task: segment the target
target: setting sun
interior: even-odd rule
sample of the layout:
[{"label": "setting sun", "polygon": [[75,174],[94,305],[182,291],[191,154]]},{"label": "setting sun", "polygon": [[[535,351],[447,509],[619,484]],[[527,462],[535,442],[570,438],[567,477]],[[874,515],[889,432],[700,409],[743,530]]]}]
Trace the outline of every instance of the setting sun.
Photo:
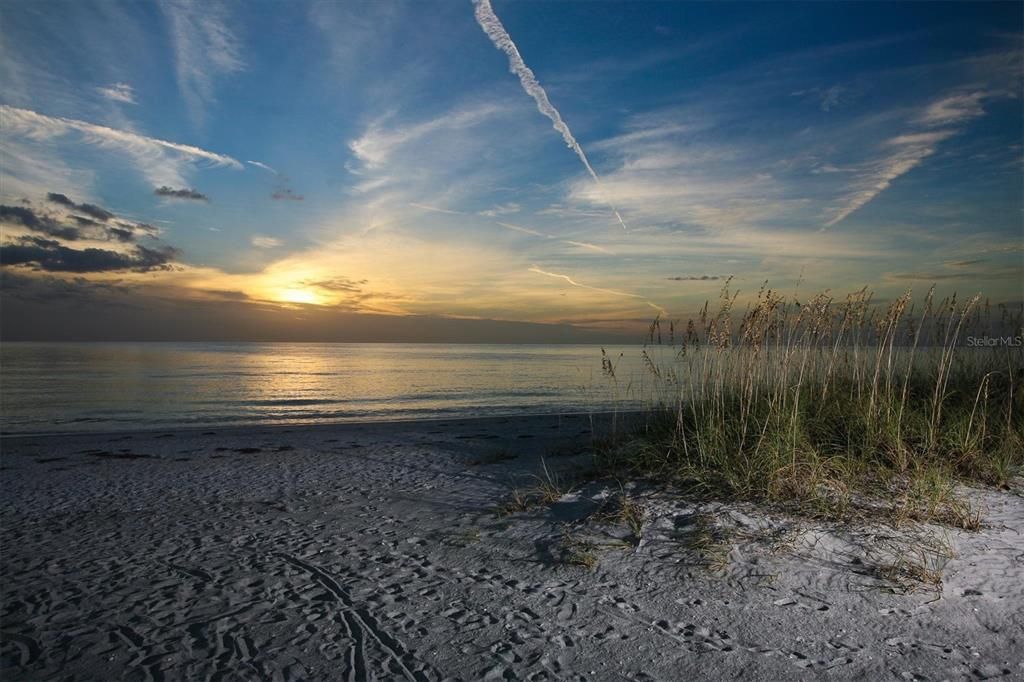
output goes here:
[{"label": "setting sun", "polygon": [[277,298],[282,302],[318,305],[323,304],[320,296],[310,289],[300,288],[294,288],[281,291]]}]

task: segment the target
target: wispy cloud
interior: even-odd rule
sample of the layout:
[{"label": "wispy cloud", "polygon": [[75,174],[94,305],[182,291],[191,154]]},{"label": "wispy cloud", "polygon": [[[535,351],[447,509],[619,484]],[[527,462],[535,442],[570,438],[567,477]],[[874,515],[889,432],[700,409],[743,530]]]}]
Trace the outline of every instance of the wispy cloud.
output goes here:
[{"label": "wispy cloud", "polygon": [[830,211],[831,215],[824,224],[825,228],[834,226],[867,204],[892,185],[892,182],[916,167],[924,160],[935,153],[938,143],[952,135],[953,131],[943,131],[939,133],[927,133],[904,135],[888,140],[886,146],[895,150],[890,154],[870,164],[868,172],[861,175],[853,181],[853,189],[841,199],[841,205]]},{"label": "wispy cloud", "polygon": [[132,104],[136,104],[134,89],[129,83],[118,82],[106,87],[100,87],[96,90],[104,97],[111,100],[123,103]]},{"label": "wispy cloud", "polygon": [[175,53],[175,66],[179,89],[194,123],[201,125],[205,118],[206,109],[214,100],[214,86],[217,78],[237,72],[244,68],[239,40],[233,33],[226,6],[216,0],[162,0],[160,5],[168,22],[170,34]]},{"label": "wispy cloud", "polygon": [[282,245],[283,243],[280,239],[273,237],[262,235],[254,235],[251,239],[251,244],[256,247],[266,249],[276,248]]},{"label": "wispy cloud", "polygon": [[513,202],[509,202],[497,205],[489,209],[483,210],[478,212],[479,215],[492,218],[504,215],[518,213],[521,209],[520,204]]},{"label": "wispy cloud", "polygon": [[916,121],[926,126],[942,126],[958,124],[980,116],[984,113],[982,103],[987,94],[983,92],[970,92],[951,95],[938,100],[929,105]]},{"label": "wispy cloud", "polygon": [[25,109],[0,104],[0,117],[3,121],[5,136],[20,137],[32,142],[41,142],[73,134],[78,134],[78,141],[104,149],[110,149],[126,153],[134,158],[149,181],[156,186],[182,184],[181,163],[202,163],[238,169],[244,168],[239,161],[229,156],[205,150],[195,146],[177,143],[75,119],[49,116]]},{"label": "wispy cloud", "polygon": [[[552,121],[553,127],[558,131],[569,148],[573,150],[594,182],[600,187],[601,181],[589,161],[584,151],[575,138],[559,112],[551,103],[545,90],[540,84],[532,70],[526,65],[513,41],[491,7],[489,0],[474,0],[476,20],[495,46],[507,55],[511,72],[518,77],[523,89],[535,100],[538,110]],[[623,229],[627,229],[626,225],[613,203],[608,203]]]},{"label": "wispy cloud", "polygon": [[362,136],[350,142],[349,146],[354,155],[368,168],[375,169],[385,164],[399,148],[435,132],[446,130],[456,130],[478,124],[502,112],[503,108],[493,102],[455,110],[429,120],[410,125],[388,126],[386,119],[374,122]]},{"label": "wispy cloud", "polygon": [[842,200],[841,205],[831,210],[831,215],[825,223],[825,228],[832,227],[873,200],[877,196],[890,187],[893,181],[917,167],[926,159],[935,154],[940,143],[962,132],[964,125],[986,114],[982,102],[1001,94],[982,91],[956,92],[942,97],[927,105],[924,110],[912,119],[915,129],[887,140],[882,148],[887,151],[885,156],[867,164],[866,172],[857,173],[852,183],[852,190]]}]

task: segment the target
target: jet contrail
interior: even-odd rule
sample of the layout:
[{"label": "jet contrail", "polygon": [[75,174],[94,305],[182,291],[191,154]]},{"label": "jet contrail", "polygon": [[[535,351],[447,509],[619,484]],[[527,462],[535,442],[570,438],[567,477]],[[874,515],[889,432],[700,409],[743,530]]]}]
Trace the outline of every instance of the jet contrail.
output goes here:
[{"label": "jet contrail", "polygon": [[[526,65],[513,41],[491,7],[490,0],[473,0],[475,7],[475,19],[496,47],[508,56],[510,71],[518,77],[524,90],[535,100],[538,110],[552,121],[554,127],[562,136],[568,147],[574,151],[596,184],[601,188],[601,181],[589,162],[587,157],[558,111],[551,103],[545,91],[530,68]],[[612,202],[605,199],[624,230],[628,230],[621,216]]]},{"label": "jet contrail", "polygon": [[636,294],[587,285],[576,281],[567,275],[546,271],[533,264],[528,271],[554,278],[561,279],[574,286],[617,296],[640,299],[649,306],[657,310],[662,314],[667,314],[665,309],[640,295]]},{"label": "jet contrail", "polygon": [[270,172],[276,175],[279,173],[267,164],[257,161],[251,160],[247,160],[246,163]]}]

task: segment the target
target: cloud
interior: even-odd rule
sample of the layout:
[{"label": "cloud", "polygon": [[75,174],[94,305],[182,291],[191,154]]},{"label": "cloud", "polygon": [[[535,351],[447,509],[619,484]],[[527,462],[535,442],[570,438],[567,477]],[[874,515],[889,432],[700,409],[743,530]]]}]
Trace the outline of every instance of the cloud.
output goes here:
[{"label": "cloud", "polygon": [[242,164],[230,156],[208,151],[194,146],[172,142],[74,119],[49,116],[25,109],[0,104],[0,110],[5,126],[5,134],[22,134],[34,140],[44,140],[58,137],[74,132],[81,133],[85,142],[99,146],[128,149],[137,149],[141,151],[167,150],[196,161],[205,161],[217,166],[225,166],[240,169]]},{"label": "cloud", "polygon": [[521,206],[517,203],[513,202],[508,202],[506,203],[497,205],[489,209],[480,211],[478,213],[479,215],[487,217],[497,217],[503,215],[511,214],[519,212],[521,210]]},{"label": "cloud", "polygon": [[952,129],[934,132],[905,134],[893,138],[884,143],[887,148],[897,148],[888,155],[869,164],[867,172],[854,179],[852,183],[852,190],[840,199],[841,205],[831,210],[831,214],[824,224],[825,228],[833,226],[864,206],[888,188],[892,182],[916,167],[925,159],[933,155],[936,151],[938,143],[956,134]]},{"label": "cloud", "polygon": [[51,192],[46,197],[48,201],[62,205],[71,208],[77,207],[77,205],[64,194]]},{"label": "cloud", "polygon": [[969,259],[965,260],[961,260],[947,261],[944,265],[951,268],[963,268],[988,262],[988,259]]},{"label": "cloud", "polygon": [[967,93],[950,95],[934,102],[916,119],[918,123],[928,126],[943,126],[961,123],[979,117],[985,113],[981,103],[988,94],[984,92]]},{"label": "cloud", "polygon": [[261,235],[254,235],[251,239],[251,244],[256,247],[265,249],[276,248],[282,245],[283,243],[280,239],[273,237]]},{"label": "cloud", "polygon": [[188,188],[175,189],[168,186],[162,186],[154,190],[154,194],[161,197],[177,199],[201,201],[208,202],[209,198],[197,190]]},{"label": "cloud", "polygon": [[496,104],[487,103],[456,110],[439,117],[415,124],[384,129],[384,120],[374,122],[363,135],[349,143],[350,150],[365,166],[372,169],[379,168],[401,147],[433,133],[444,130],[457,130],[479,124],[492,117],[503,112],[503,108]]},{"label": "cloud", "polygon": [[277,200],[304,201],[304,196],[296,193],[291,189],[287,187],[283,187],[274,191],[270,198]]},{"label": "cloud", "polygon": [[[525,92],[533,98],[539,111],[550,119],[555,130],[559,132],[569,148],[573,150],[594,182],[600,187],[601,181],[591,165],[584,151],[578,143],[557,109],[552,105],[545,90],[540,84],[532,70],[526,65],[513,41],[491,7],[489,0],[473,0],[475,5],[475,18],[494,46],[508,56],[510,72],[517,76]],[[624,231],[627,227],[613,203],[608,203]]]},{"label": "cloud", "polygon": [[37,215],[35,211],[26,207],[0,205],[0,223],[18,224],[32,231],[68,240],[79,240],[79,228],[61,225],[50,217]]},{"label": "cloud", "polygon": [[825,223],[826,228],[835,225],[871,201],[890,186],[893,181],[916,167],[923,161],[935,153],[940,143],[960,133],[964,124],[985,114],[982,101],[991,95],[985,92],[973,92],[948,95],[928,105],[912,122],[918,126],[929,128],[944,126],[938,130],[914,131],[899,135],[886,141],[883,148],[895,148],[896,150],[868,165],[867,171],[854,180],[852,190],[843,199],[843,205],[833,209],[831,215]]},{"label": "cloud", "polygon": [[335,277],[330,279],[324,280],[304,281],[302,284],[306,286],[310,286],[331,291],[347,293],[359,293],[363,291],[363,286],[369,282],[365,279],[355,280],[343,277]]},{"label": "cloud", "polygon": [[724,279],[724,276],[714,275],[704,275],[700,276],[674,276],[666,278],[671,281],[716,281]]},{"label": "cloud", "polygon": [[192,146],[150,137],[133,132],[90,123],[75,119],[49,116],[25,109],[0,104],[0,117],[3,121],[5,137],[22,136],[23,141],[40,142],[61,138],[76,133],[80,142],[104,149],[111,149],[130,155],[137,163],[143,174],[156,186],[182,184],[181,165],[188,163],[199,163],[242,170],[243,165],[234,158]]},{"label": "cloud", "polygon": [[95,89],[106,98],[114,101],[131,104],[137,104],[134,91],[131,85],[123,82],[118,82],[106,87],[99,87]]},{"label": "cloud", "polygon": [[[50,197],[59,197],[59,200],[50,199],[66,208],[90,212],[97,220],[73,214],[61,216],[26,207],[18,206],[0,205],[0,223],[11,225],[18,225],[30,231],[67,241],[90,240],[129,242],[135,241],[139,236],[156,237],[160,232],[151,225],[123,220],[104,209],[88,204],[76,204],[64,195],[51,193]],[[64,221],[73,221],[73,225]]]},{"label": "cloud", "polygon": [[[104,295],[123,292],[124,288],[110,282],[94,281],[78,275],[68,279],[52,275],[25,274],[12,269],[4,269],[0,274],[3,294],[20,300],[46,304],[64,301],[79,303]],[[109,305],[114,303],[109,299],[104,302]]]},{"label": "cloud", "polygon": [[38,196],[45,193],[48,187],[58,185],[81,195],[89,195],[95,180],[95,172],[81,167],[73,168],[61,159],[54,149],[39,145],[26,138],[10,134],[6,121],[0,111],[0,120],[5,128],[0,138],[0,198],[9,201],[26,196]]},{"label": "cloud", "polygon": [[48,201],[64,206],[68,208],[77,210],[104,222],[111,220],[115,217],[113,213],[101,207],[92,204],[84,203],[78,204],[72,201],[64,194],[49,192],[46,197]]},{"label": "cloud", "polygon": [[215,101],[214,88],[216,79],[239,71],[244,68],[239,41],[232,31],[227,9],[224,4],[215,0],[162,0],[160,6],[168,22],[171,39],[174,48],[176,75],[179,89],[194,123],[203,124],[206,108]]},{"label": "cloud", "polygon": [[35,237],[22,237],[0,246],[0,263],[4,266],[25,266],[49,272],[92,273],[115,271],[127,271],[144,272],[167,269],[177,254],[176,250],[170,247],[154,249],[135,244],[127,253],[97,248],[73,249],[65,246],[56,241]]}]

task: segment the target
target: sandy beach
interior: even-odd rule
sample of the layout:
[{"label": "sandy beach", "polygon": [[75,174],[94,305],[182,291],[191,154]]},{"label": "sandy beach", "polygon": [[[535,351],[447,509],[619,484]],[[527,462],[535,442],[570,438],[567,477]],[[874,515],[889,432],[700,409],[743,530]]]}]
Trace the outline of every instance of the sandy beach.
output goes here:
[{"label": "sandy beach", "polygon": [[[942,586],[905,589],[872,570],[885,528],[816,527],[748,506],[688,503],[659,491],[622,483],[645,512],[638,532],[599,518],[603,503],[624,489],[611,481],[584,485],[547,507],[503,515],[495,511],[517,485],[527,485],[542,464],[562,471],[586,464],[592,424],[584,415],[280,428],[264,427],[101,435],[5,437],[2,442],[2,679],[129,680],[511,679],[770,680],[793,678],[943,680],[1024,677],[1024,500],[1019,492],[971,491],[985,515],[978,532],[944,531],[955,556],[941,563]],[[691,540],[702,518],[723,538],[713,561]],[[569,555],[582,547],[597,564],[589,568]]]}]

